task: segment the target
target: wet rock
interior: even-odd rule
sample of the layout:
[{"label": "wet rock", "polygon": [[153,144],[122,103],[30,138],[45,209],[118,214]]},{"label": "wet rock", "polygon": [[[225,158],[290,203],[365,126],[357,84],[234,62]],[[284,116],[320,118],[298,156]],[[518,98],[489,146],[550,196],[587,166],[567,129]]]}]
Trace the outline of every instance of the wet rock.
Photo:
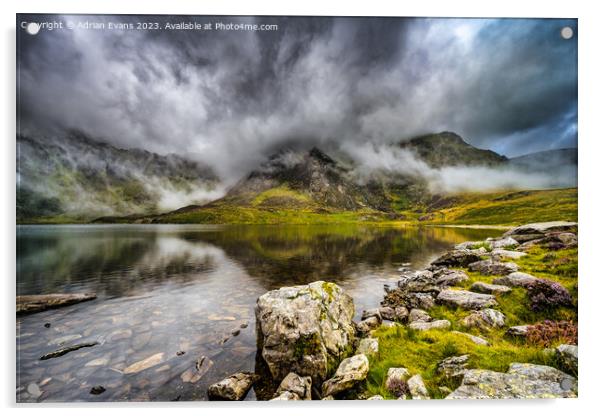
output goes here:
[{"label": "wet rock", "polygon": [[258,338],[258,348],[275,381],[279,381],[291,371],[301,376],[311,376],[314,383],[321,383],[328,375],[328,369],[333,368],[348,354],[355,337],[355,331],[352,319],[354,315],[353,299],[336,284],[319,281],[304,286],[286,287],[266,293],[259,298],[255,309]]},{"label": "wet rock", "polygon": [[[500,373],[483,369],[466,370],[462,383],[456,390],[446,397],[446,399],[489,399],[493,398],[502,399],[515,398],[519,399],[534,398],[568,398],[577,396],[576,385],[576,379],[554,368],[541,365],[512,363],[507,373]],[[562,389],[561,384],[571,386],[568,390]]]},{"label": "wet rock", "polygon": [[42,392],[38,385],[35,383],[30,383],[27,387],[27,393],[34,399],[35,399],[39,398],[42,394]]},{"label": "wet rock", "polygon": [[16,296],[16,315],[40,312],[49,309],[53,309],[71,305],[82,302],[92,300],[96,298],[96,294],[90,293],[82,293],[78,294],[58,294],[34,295]]},{"label": "wet rock", "polygon": [[523,325],[519,326],[514,326],[509,328],[506,332],[507,335],[511,336],[522,337],[526,337],[528,331],[529,325]]},{"label": "wet rock", "polygon": [[464,375],[468,365],[469,355],[463,355],[461,356],[457,356],[449,357],[439,362],[437,366],[437,373],[443,375],[446,379],[458,381],[462,379]]},{"label": "wet rock", "polygon": [[40,357],[40,360],[45,360],[60,357],[70,352],[78,350],[84,348],[92,347],[99,344],[96,342],[92,342],[90,343],[84,343],[78,344],[60,349],[46,354]]},{"label": "wet rock", "polygon": [[476,293],[464,290],[456,290],[446,289],[441,291],[437,297],[437,302],[444,305],[466,309],[481,309],[496,306],[497,302],[493,295],[483,294]]},{"label": "wet rock", "polygon": [[238,336],[240,333],[240,329],[235,329],[237,330],[234,330],[230,333],[234,336]]},{"label": "wet rock", "polygon": [[470,250],[453,250],[446,253],[437,259],[430,264],[434,266],[455,267],[465,267],[472,263],[476,262],[480,260],[480,256],[469,251]]},{"label": "wet rock", "polygon": [[312,398],[311,392],[312,388],[312,381],[310,376],[302,377],[294,373],[289,373],[281,382],[276,392],[274,400],[311,400]]},{"label": "wet rock", "polygon": [[487,260],[483,260],[472,263],[468,266],[469,270],[474,272],[478,272],[484,275],[506,275],[518,271],[518,265],[512,262],[500,262],[489,259]]},{"label": "wet rock", "polygon": [[411,396],[413,400],[419,400],[430,399],[428,392],[421,376],[418,374],[411,377],[407,382],[409,391]]},{"label": "wet rock", "polygon": [[486,330],[494,328],[502,328],[505,324],[505,316],[502,312],[488,308],[472,312],[461,320],[460,324],[468,328],[478,328]]},{"label": "wet rock", "polygon": [[195,367],[190,368],[183,372],[180,376],[181,380],[186,383],[190,383],[194,384],[201,380],[204,375],[213,367],[214,363],[212,360],[208,359],[204,356],[203,356],[196,360]]},{"label": "wet rock", "polygon": [[209,399],[213,400],[238,401],[244,398],[252,386],[259,378],[257,375],[247,372],[239,372],[228,377],[216,383],[209,386],[208,393]]},{"label": "wet rock", "polygon": [[101,385],[95,385],[97,386],[93,386],[90,390],[90,394],[95,395],[99,395],[105,392],[107,390]]},{"label": "wet rock", "polygon": [[106,357],[101,357],[103,358],[98,358],[90,361],[85,364],[85,367],[90,367],[107,366],[109,363],[109,359]]},{"label": "wet rock", "polygon": [[359,345],[357,349],[356,354],[363,354],[367,356],[373,355],[378,353],[379,347],[378,338],[365,338],[361,339]]},{"label": "wet rock", "polygon": [[526,287],[531,284],[537,281],[537,278],[529,274],[521,272],[514,272],[505,276],[493,279],[493,283],[499,285],[503,285],[511,287]]},{"label": "wet rock", "polygon": [[447,320],[438,320],[430,322],[424,322],[420,321],[409,324],[409,327],[413,329],[422,331],[434,329],[446,329],[450,327],[451,323]]},{"label": "wet rock", "polygon": [[578,370],[578,347],[575,345],[563,344],[556,347],[555,351],[560,363],[562,368],[569,372],[573,374],[577,374]]},{"label": "wet rock", "polygon": [[353,387],[358,383],[364,380],[367,376],[369,369],[369,363],[367,357],[363,354],[359,354],[352,357],[344,359],[340,364],[332,378],[324,382],[322,386],[322,395],[324,396],[333,395],[334,396]]},{"label": "wet rock", "polygon": [[246,323],[242,323],[240,326],[241,329],[244,329],[248,327],[248,323],[244,322]]},{"label": "wet rock", "polygon": [[474,292],[489,294],[505,294],[511,292],[512,289],[510,287],[503,285],[490,284],[483,282],[476,282],[471,285],[470,290]]},{"label": "wet rock", "polygon": [[123,372],[125,374],[130,374],[137,373],[162,363],[165,355],[164,353],[156,353],[140,361],[134,363],[124,369]]},{"label": "wet rock", "polygon": [[409,323],[418,322],[430,322],[432,321],[432,317],[425,311],[421,309],[411,309],[408,320]]},{"label": "wet rock", "polygon": [[109,335],[107,340],[111,342],[115,342],[121,340],[129,338],[132,336],[132,330],[128,329],[121,329],[113,332]]},{"label": "wet rock", "polygon": [[357,330],[362,334],[367,334],[371,331],[378,328],[382,322],[377,319],[375,316],[368,318],[359,322],[356,326],[357,326]]},{"label": "wet rock", "polygon": [[384,307],[378,308],[382,318],[387,320],[399,322],[404,322],[407,318],[409,314],[407,308],[402,306],[394,307]]},{"label": "wet rock", "polygon": [[479,337],[475,335],[469,334],[465,332],[456,331],[452,331],[453,334],[456,334],[464,336],[469,339],[473,342],[478,345],[482,345],[487,346],[492,345],[486,339]]}]

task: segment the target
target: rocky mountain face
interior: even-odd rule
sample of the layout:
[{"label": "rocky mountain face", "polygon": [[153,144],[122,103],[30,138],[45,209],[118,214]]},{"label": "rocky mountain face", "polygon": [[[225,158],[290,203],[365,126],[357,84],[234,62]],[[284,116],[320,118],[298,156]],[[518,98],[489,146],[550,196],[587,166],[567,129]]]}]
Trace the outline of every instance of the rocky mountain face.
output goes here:
[{"label": "rocky mountain face", "polygon": [[213,199],[218,180],[211,168],[175,155],[164,156],[138,149],[121,149],[85,136],[80,133],[71,133],[65,137],[50,140],[21,136],[17,136],[17,221],[22,222],[43,218],[91,219],[103,215],[124,215],[140,213],[148,214],[175,208],[184,204],[187,199],[195,199],[200,203]]}]

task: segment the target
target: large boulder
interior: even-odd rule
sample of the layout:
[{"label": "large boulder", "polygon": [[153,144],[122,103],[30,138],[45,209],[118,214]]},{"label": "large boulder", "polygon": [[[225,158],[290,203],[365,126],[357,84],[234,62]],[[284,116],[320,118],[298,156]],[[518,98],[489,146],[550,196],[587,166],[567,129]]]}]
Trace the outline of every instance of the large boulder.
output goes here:
[{"label": "large boulder", "polygon": [[245,372],[241,372],[232,375],[224,379],[217,383],[210,385],[208,391],[209,399],[212,400],[237,401],[242,400],[255,382],[258,380],[258,376],[252,373]]},{"label": "large boulder", "polygon": [[483,369],[466,370],[462,383],[458,388],[446,397],[446,399],[499,399],[516,398],[520,399],[531,398],[560,398],[577,397],[577,391],[576,380],[571,376],[551,367],[540,365],[512,363],[507,373],[501,373]]},{"label": "large boulder", "polygon": [[320,281],[307,285],[283,288],[271,291],[259,297],[255,310],[258,348],[275,382],[281,381],[290,371],[302,376],[311,376],[313,383],[320,383],[329,377],[329,370],[337,367],[341,360],[352,353],[355,334],[353,321],[354,307],[353,299],[336,284]]},{"label": "large boulder", "polygon": [[471,263],[468,267],[470,271],[478,272],[484,275],[506,275],[518,271],[518,265],[512,262],[502,262],[496,261],[492,259],[487,259]]},{"label": "large boulder", "polygon": [[322,395],[327,396],[331,395],[334,396],[353,387],[358,383],[366,379],[369,371],[369,362],[367,357],[363,354],[359,354],[342,361],[332,378],[324,382],[322,386]]},{"label": "large boulder", "polygon": [[577,223],[573,222],[557,221],[552,222],[532,223],[516,227],[504,233],[504,236],[527,235],[544,235],[551,232],[574,232],[577,228]]},{"label": "large boulder", "polygon": [[496,306],[497,304],[494,296],[492,295],[476,293],[464,290],[455,290],[448,289],[441,291],[437,297],[437,302],[444,305],[466,309],[470,310],[474,309],[476,310]]},{"label": "large boulder", "polygon": [[480,260],[480,256],[466,249],[461,249],[459,250],[453,250],[446,253],[432,262],[431,261],[431,265],[435,266],[446,267],[465,267],[472,263]]}]

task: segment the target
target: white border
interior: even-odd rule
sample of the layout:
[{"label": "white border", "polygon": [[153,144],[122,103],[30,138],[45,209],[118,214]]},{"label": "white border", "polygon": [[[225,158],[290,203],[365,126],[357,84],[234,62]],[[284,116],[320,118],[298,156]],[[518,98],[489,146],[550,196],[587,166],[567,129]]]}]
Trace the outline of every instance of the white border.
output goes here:
[{"label": "white border", "polygon": [[[602,387],[599,349],[601,345],[599,311],[602,276],[599,265],[600,237],[601,173],[602,110],[600,80],[602,69],[600,53],[602,37],[602,14],[596,9],[594,1],[580,2],[574,0],[529,2],[523,0],[487,1],[456,0],[450,1],[417,0],[412,2],[368,0],[363,2],[312,0],[295,2],[254,0],[187,0],[149,0],[137,2],[120,0],[85,1],[67,0],[23,0],[19,1],[5,0],[1,3],[2,38],[1,77],[3,95],[0,101],[3,132],[2,145],[2,179],[0,183],[2,199],[0,220],[2,241],[0,248],[4,301],[2,305],[2,378],[0,382],[0,394],[10,413],[20,410],[27,413],[42,412],[49,415],[82,414],[90,415],[139,411],[150,414],[164,414],[168,408],[186,414],[212,413],[277,414],[340,413],[363,414],[368,412],[461,415],[483,412],[488,415],[531,412],[537,414],[586,414],[593,409],[602,407],[600,391]],[[252,403],[225,404],[179,403],[128,404],[53,406],[15,406],[15,340],[14,335],[15,247],[15,17],[16,12],[155,14],[322,15],[360,15],[488,17],[564,17],[579,18],[579,139],[580,305],[580,398],[576,400],[481,402],[380,403],[372,402],[350,402],[306,403],[289,406]]]}]

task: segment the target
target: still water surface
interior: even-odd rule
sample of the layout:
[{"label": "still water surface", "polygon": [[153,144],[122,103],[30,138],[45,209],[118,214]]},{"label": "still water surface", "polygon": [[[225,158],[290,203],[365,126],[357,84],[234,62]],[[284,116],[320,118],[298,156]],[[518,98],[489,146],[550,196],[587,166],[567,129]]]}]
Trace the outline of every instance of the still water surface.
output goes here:
[{"label": "still water surface", "polygon": [[[378,306],[383,297],[383,284],[395,282],[402,262],[418,269],[456,243],[499,235],[500,231],[450,228],[398,228],[367,226],[216,226],[194,225],[80,225],[74,226],[19,226],[17,232],[17,295],[95,291],[99,298],[81,304],[17,318],[17,401],[99,401],[206,400],[207,386],[237,371],[253,371],[256,362],[254,307],[257,297],[269,290],[321,280],[334,281],[348,291],[355,300],[357,316],[364,309]],[[41,362],[40,356],[65,346],[94,341],[100,344]],[[152,366],[138,372],[125,371],[129,366],[150,357]],[[202,367],[203,376],[197,381],[195,363],[202,356],[206,357]],[[90,395],[91,386],[101,385],[107,390],[99,395]],[[256,398],[252,390],[246,400]]]}]

